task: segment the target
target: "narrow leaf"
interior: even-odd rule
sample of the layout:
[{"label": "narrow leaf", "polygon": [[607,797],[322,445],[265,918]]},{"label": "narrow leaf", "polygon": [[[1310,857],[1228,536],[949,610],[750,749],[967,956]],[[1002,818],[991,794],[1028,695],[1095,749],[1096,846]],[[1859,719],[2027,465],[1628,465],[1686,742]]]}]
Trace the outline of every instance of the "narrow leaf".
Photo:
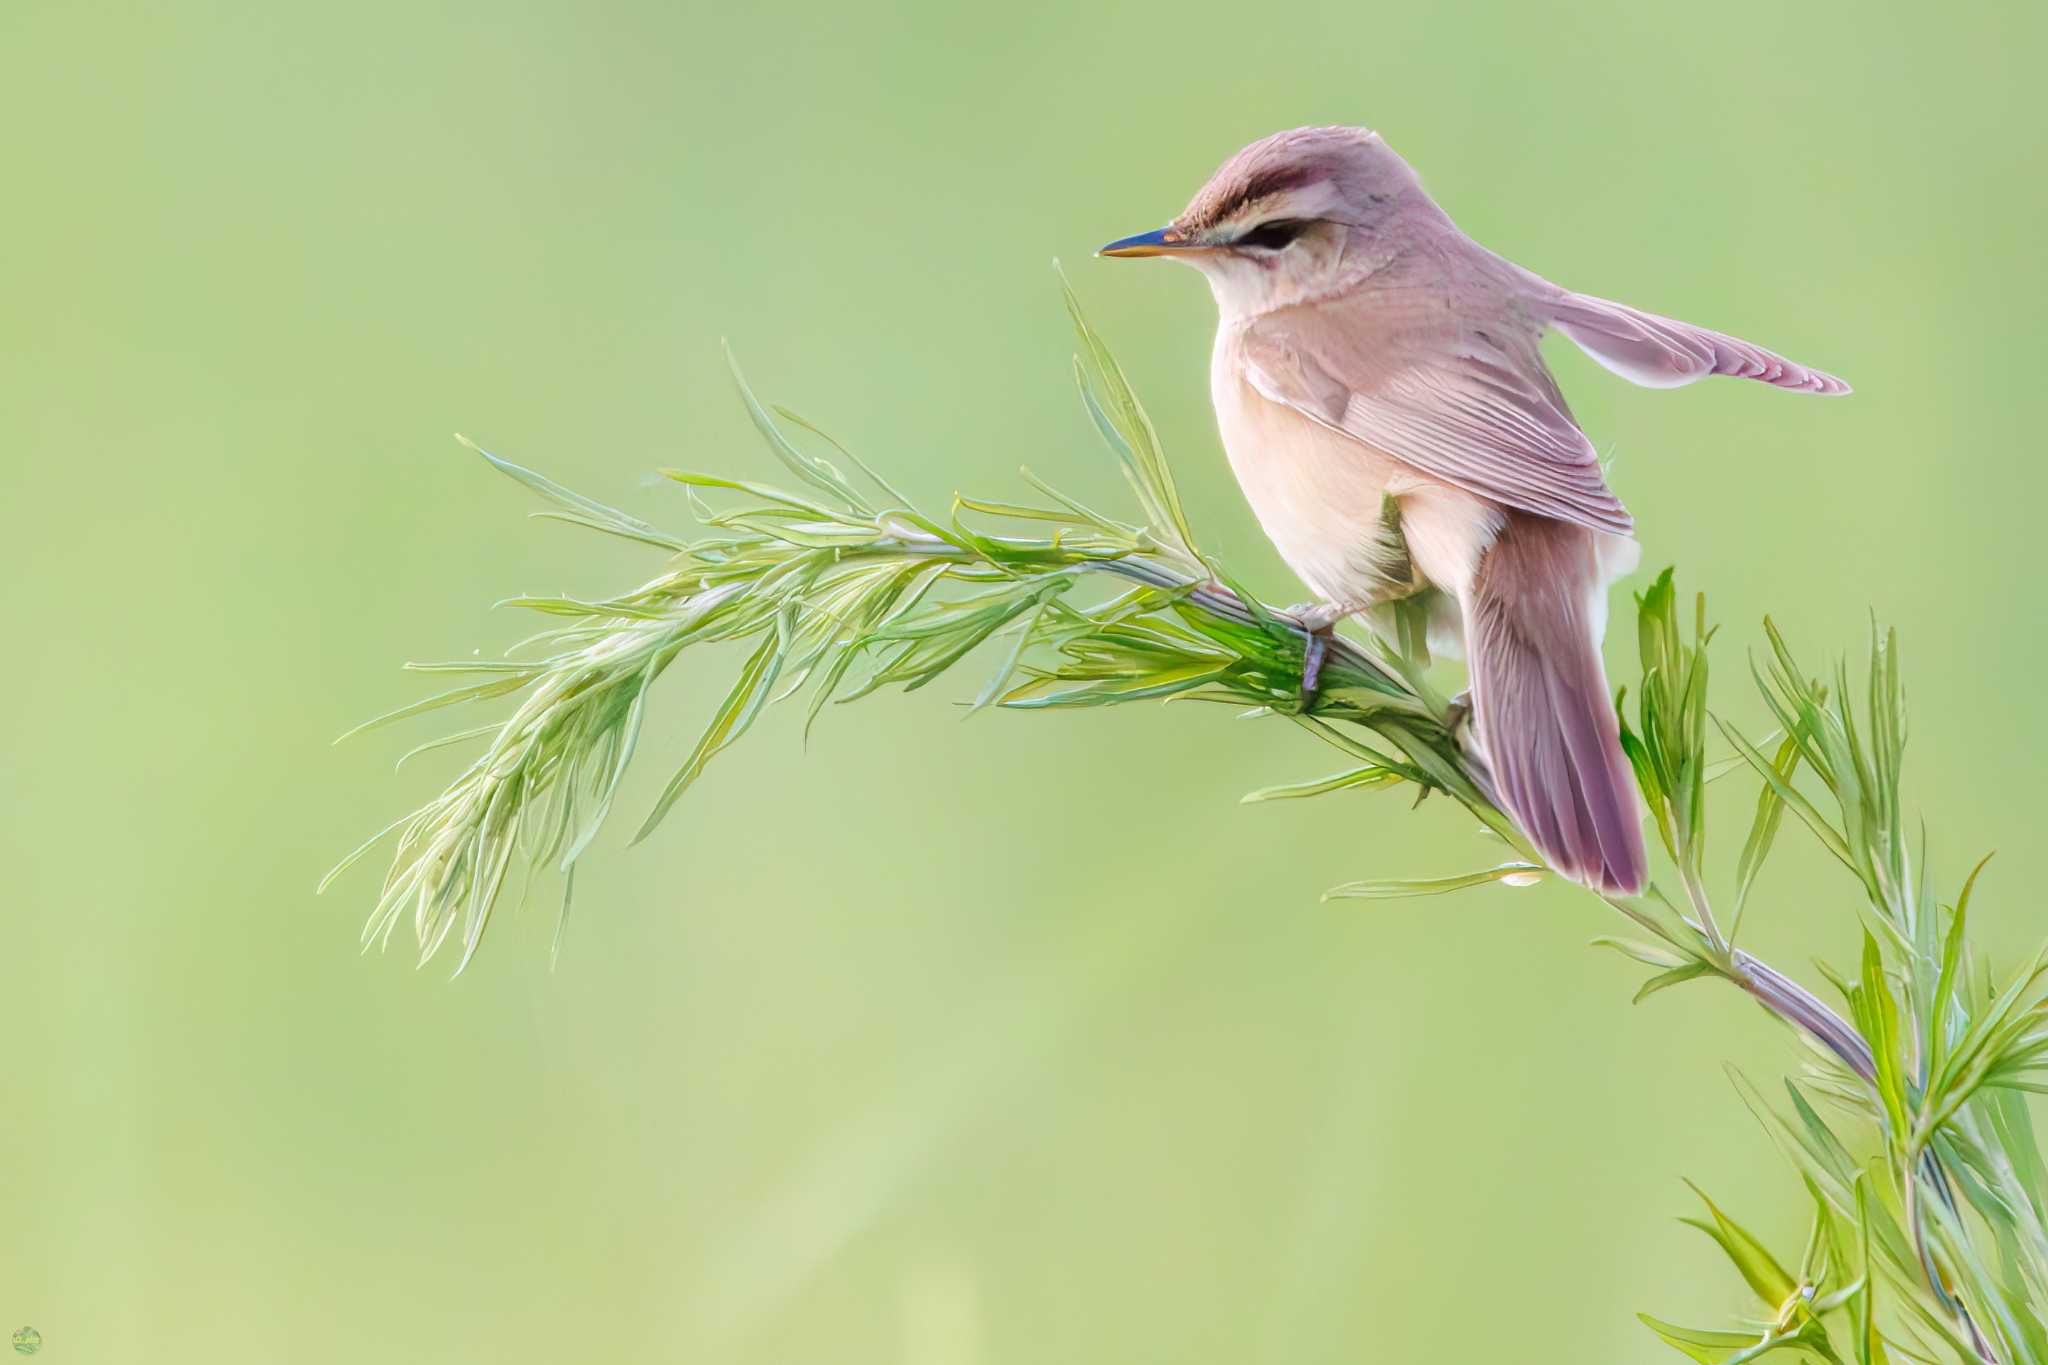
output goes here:
[{"label": "narrow leaf", "polygon": [[1688,1180],[1688,1185],[1706,1206],[1713,1220],[1711,1224],[1689,1219],[1683,1221],[1706,1232],[1718,1242],[1751,1288],[1775,1312],[1796,1292],[1796,1282],[1755,1237],[1724,1214],[1699,1186]]},{"label": "narrow leaf", "polygon": [[1508,862],[1493,868],[1454,876],[1432,879],[1358,881],[1334,887],[1324,893],[1322,899],[1393,899],[1437,895],[1496,882],[1523,884],[1542,875],[1545,870],[1532,862]]}]

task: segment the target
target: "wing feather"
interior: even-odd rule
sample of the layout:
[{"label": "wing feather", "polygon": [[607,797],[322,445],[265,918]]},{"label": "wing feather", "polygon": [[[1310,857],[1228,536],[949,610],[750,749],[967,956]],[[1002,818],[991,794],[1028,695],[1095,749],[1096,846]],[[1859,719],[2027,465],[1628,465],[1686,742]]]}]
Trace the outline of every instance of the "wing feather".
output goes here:
[{"label": "wing feather", "polygon": [[1563,292],[1547,306],[1552,325],[1607,369],[1639,385],[1656,388],[1679,387],[1713,374],[1752,379],[1786,389],[1831,396],[1850,393],[1850,386],[1838,377],[1797,363],[1747,341],[1593,296]]},{"label": "wing feather", "polygon": [[1266,315],[1246,324],[1240,342],[1249,381],[1262,395],[1343,432],[1435,479],[1510,507],[1612,534],[1629,534],[1633,520],[1604,482],[1596,451],[1577,425],[1542,361],[1534,328],[1509,336],[1504,328],[1480,329],[1440,315],[1419,317],[1367,294]]}]

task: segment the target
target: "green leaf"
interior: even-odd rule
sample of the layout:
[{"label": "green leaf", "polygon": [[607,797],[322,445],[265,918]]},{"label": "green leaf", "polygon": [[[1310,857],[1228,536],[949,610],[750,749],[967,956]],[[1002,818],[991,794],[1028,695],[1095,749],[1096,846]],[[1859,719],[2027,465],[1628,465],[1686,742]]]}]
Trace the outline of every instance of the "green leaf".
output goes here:
[{"label": "green leaf", "polygon": [[572,872],[575,864],[607,819],[628,767],[637,749],[648,695],[664,661],[659,654],[650,657],[638,676],[619,736],[616,752],[596,796],[592,811],[586,819],[584,829],[561,857],[560,866],[565,873]]},{"label": "green leaf", "polygon": [[956,492],[953,499],[955,510],[964,509],[1009,519],[1022,519],[1069,524],[1074,520],[1071,511],[1032,507],[1026,505],[969,498]]},{"label": "green leaf", "polygon": [[1964,948],[1968,905],[1977,879],[1993,855],[1987,852],[1969,874],[1958,897],[1942,949],[1941,965],[1928,1015],[1927,1028],[1922,1044],[1930,1070],[1937,1070],[1949,1044],[1949,1029],[1957,1018],[1961,1002],[1958,998],[1958,982]]},{"label": "green leaf", "polygon": [[1882,957],[1876,940],[1866,930],[1859,985],[1852,991],[1852,1005],[1859,1028],[1871,1049],[1876,1072],[1875,1085],[1888,1118],[1893,1141],[1904,1142],[1908,1134],[1908,1102],[1903,1060],[1900,1054],[1899,1015],[1897,1004],[1885,975]]},{"label": "green leaf", "polygon": [[1725,737],[1763,778],[1768,787],[1783,803],[1794,811],[1829,851],[1846,866],[1860,874],[1860,870],[1844,836],[1829,823],[1804,795],[1798,792],[1785,777],[1781,776],[1773,762],[1754,748],[1731,726],[1715,717],[1715,722]]},{"label": "green leaf", "polygon": [[1644,1313],[1637,1313],[1638,1318],[1668,1345],[1703,1365],[1742,1365],[1777,1350],[1812,1350],[1825,1354],[1825,1337],[1814,1323],[1805,1324],[1799,1331],[1782,1335],[1771,1333],[1744,1333],[1682,1327],[1662,1321]]},{"label": "green leaf", "polygon": [[589,527],[673,551],[686,550],[685,542],[637,518],[568,489],[543,475],[498,456],[458,434],[456,439],[482,457],[495,468],[571,514],[570,519]]},{"label": "green leaf", "polygon": [[365,840],[333,866],[321,879],[316,887],[315,895],[323,894],[333,882],[377,845],[414,818],[412,812],[399,817]]},{"label": "green leaf", "polygon": [[2028,1026],[2041,1014],[2039,1005],[2023,1008],[2021,1003],[2043,975],[2048,973],[2048,949],[2044,949],[1983,1010],[1936,1070],[1928,1084],[1925,1107],[1930,1115],[1945,1117],[1966,1100],[1992,1069],[2012,1059],[2007,1050],[2018,1044],[2026,1047]]},{"label": "green leaf", "polygon": [[1646,1313],[1638,1313],[1637,1317],[1668,1345],[1704,1365],[1719,1365],[1736,1353],[1750,1349],[1758,1343],[1760,1334],[1683,1327],[1660,1320]]},{"label": "green leaf", "polygon": [[1631,1004],[1639,1004],[1651,996],[1671,987],[1708,974],[1713,970],[1712,964],[1704,961],[1693,961],[1658,974],[1645,981],[1632,998]]},{"label": "green leaf", "polygon": [[[1760,787],[1750,830],[1739,858],[1737,870],[1737,890],[1727,935],[1730,945],[1736,940],[1745,906],[1756,878],[1768,856],[1781,822],[1784,804],[1774,784],[1767,782]],[[1782,784],[1789,785],[1799,760],[1799,745],[1795,738],[1787,736],[1780,744],[1772,764]]]},{"label": "green leaf", "polygon": [[1322,778],[1291,784],[1283,784],[1254,790],[1240,798],[1240,804],[1251,804],[1271,801],[1300,799],[1342,790],[1362,788],[1376,788],[1397,784],[1405,780],[1400,773],[1375,765],[1368,765]]},{"label": "green leaf", "polygon": [[1119,539],[1134,539],[1139,534],[1137,528],[1107,517],[1057,489],[1039,477],[1028,466],[1019,470],[1022,478],[1034,488],[1047,496],[1069,511],[1077,522]]},{"label": "green leaf", "polygon": [[778,459],[802,480],[841,503],[847,510],[871,514],[873,509],[833,465],[822,459],[808,455],[791,442],[749,386],[729,345],[724,348],[729,370],[751,419]]},{"label": "green leaf", "polygon": [[1697,1185],[1687,1180],[1688,1185],[1706,1206],[1713,1220],[1711,1224],[1693,1219],[1680,1220],[1704,1231],[1718,1243],[1755,1293],[1775,1312],[1797,1291],[1796,1282],[1753,1235],[1725,1215]]},{"label": "green leaf", "polygon": [[1228,673],[1227,667],[1201,662],[1154,672],[1135,672],[1087,686],[1058,690],[1042,695],[1036,693],[1041,682],[1057,683],[1059,678],[1034,681],[1012,691],[998,703],[1008,709],[1031,709],[1102,706],[1167,697],[1223,679]]},{"label": "green leaf", "polygon": [[[705,488],[741,493],[769,506],[751,510],[755,518],[796,513],[822,521],[841,522],[849,526],[859,526],[873,534],[874,527],[864,521],[850,521],[844,508],[835,508],[811,499],[797,496],[774,486],[756,481],[731,478],[664,466],[657,471],[662,477],[691,489]],[[737,512],[718,515],[715,520],[723,522],[727,517],[747,514],[747,508]]]},{"label": "green leaf", "polygon": [[1346,883],[1324,892],[1322,898],[1325,902],[1336,899],[1399,899],[1443,894],[1489,883],[1504,882],[1520,885],[1543,875],[1545,869],[1528,862],[1508,862],[1493,868],[1454,876],[1432,879],[1377,880]]},{"label": "green leaf", "polygon": [[700,737],[688,758],[667,784],[631,842],[638,843],[647,837],[718,752],[729,746],[750,725],[771,692],[788,637],[786,625],[764,639],[749,658],[735,684]]},{"label": "green leaf", "polygon": [[969,715],[989,707],[1004,692],[1020,666],[1024,652],[1035,641],[1040,625],[1056,594],[1048,593],[1041,596],[1025,617],[1001,666],[989,679],[970,706]]},{"label": "green leaf", "polygon": [[1637,962],[1666,970],[1696,965],[1697,960],[1663,946],[1612,936],[1602,935],[1591,939],[1588,946],[1608,947]]},{"label": "green leaf", "polygon": [[531,685],[538,670],[532,669],[509,676],[452,689],[384,713],[360,724],[340,736],[333,742],[337,745],[371,730],[383,727],[411,717],[446,707],[508,695]]},{"label": "green leaf", "polygon": [[2039,1143],[2025,1096],[2008,1089],[1987,1091],[1985,1106],[1998,1146],[2011,1160],[2019,1177],[2019,1196],[2030,1207],[2037,1222],[2048,1226],[2048,1163],[2043,1162]]},{"label": "green leaf", "polygon": [[1168,548],[1194,563],[1202,563],[1173,479],[1160,448],[1155,429],[1116,360],[1089,323],[1069,280],[1060,272],[1061,287],[1083,354],[1076,362],[1076,373],[1085,406],[1119,460],[1148,518],[1148,528]]},{"label": "green leaf", "polygon": [[1872,1221],[1867,1180],[1859,1178],[1855,1188],[1857,1202],[1856,1223],[1860,1238],[1862,1273],[1861,1290],[1849,1300],[1852,1331],[1858,1365],[1889,1365],[1889,1357],[1877,1324],[1875,1293],[1876,1266],[1872,1258]]},{"label": "green leaf", "polygon": [[[1706,647],[1713,633],[1706,625],[1704,599],[1696,599],[1692,634],[1689,644],[1679,618],[1673,572],[1667,567],[1637,600],[1638,652],[1643,672],[1637,694],[1636,727],[1622,723],[1620,741],[1666,849],[1688,875],[1698,872],[1704,848],[1704,785],[1709,766],[1705,756],[1705,708],[1709,669]],[[1618,712],[1626,694],[1616,700]]]},{"label": "green leaf", "polygon": [[901,508],[907,510],[912,507],[912,502],[859,456],[832,436],[787,407],[778,404],[771,407],[774,414],[822,439],[845,458]]},{"label": "green leaf", "polygon": [[[1712,785],[1734,772],[1751,770],[1748,761],[1738,753],[1708,764],[1703,775],[1705,783]],[[1759,749],[1774,743],[1781,742],[1785,737],[1782,730],[1773,729],[1757,742]]]}]

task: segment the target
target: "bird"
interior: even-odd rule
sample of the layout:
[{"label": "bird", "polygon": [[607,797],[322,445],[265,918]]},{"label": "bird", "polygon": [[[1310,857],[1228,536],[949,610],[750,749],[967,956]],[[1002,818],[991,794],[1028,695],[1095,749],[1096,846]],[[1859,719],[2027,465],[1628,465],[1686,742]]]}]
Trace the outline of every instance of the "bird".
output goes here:
[{"label": "bird", "polygon": [[1226,457],[1263,531],[1317,600],[1295,612],[1310,637],[1302,686],[1313,696],[1321,650],[1336,622],[1414,598],[1427,608],[1431,648],[1468,661],[1470,729],[1493,801],[1512,818],[1553,870],[1605,894],[1637,894],[1648,878],[1640,806],[1601,659],[1608,586],[1637,567],[1634,525],[1538,349],[1545,332],[1559,332],[1607,370],[1644,387],[1674,388],[1714,374],[1751,379],[1800,393],[1847,394],[1844,381],[1734,337],[1556,285],[1466,237],[1382,136],[1362,127],[1316,126],[1276,132],[1228,158],[1167,226],[1108,242],[1098,256],[1175,258],[1202,271],[1219,307],[1209,386]]}]

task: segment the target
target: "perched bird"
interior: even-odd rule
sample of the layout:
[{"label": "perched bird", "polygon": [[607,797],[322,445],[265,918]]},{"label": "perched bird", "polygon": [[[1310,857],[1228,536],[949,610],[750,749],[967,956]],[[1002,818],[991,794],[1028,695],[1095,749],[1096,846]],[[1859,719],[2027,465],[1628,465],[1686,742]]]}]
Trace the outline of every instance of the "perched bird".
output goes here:
[{"label": "perched bird", "polygon": [[[1729,336],[1560,287],[1493,254],[1463,234],[1383,139],[1364,128],[1314,127],[1273,134],[1230,157],[1169,226],[1108,243],[1101,256],[1172,256],[1202,270],[1221,310],[1210,387],[1228,460],[1264,531],[1321,602],[1298,612],[1306,629],[1325,633],[1338,619],[1432,590],[1431,643],[1469,659],[1472,718],[1495,798],[1557,871],[1600,890],[1640,891],[1647,864],[1638,805],[1600,658],[1607,585],[1636,566],[1633,526],[1538,351],[1545,329],[1559,330],[1606,368],[1642,386],[1678,387],[1708,375],[1734,375],[1817,395],[1848,393],[1845,382]],[[1312,649],[1303,684],[1313,692],[1319,653]]]}]

